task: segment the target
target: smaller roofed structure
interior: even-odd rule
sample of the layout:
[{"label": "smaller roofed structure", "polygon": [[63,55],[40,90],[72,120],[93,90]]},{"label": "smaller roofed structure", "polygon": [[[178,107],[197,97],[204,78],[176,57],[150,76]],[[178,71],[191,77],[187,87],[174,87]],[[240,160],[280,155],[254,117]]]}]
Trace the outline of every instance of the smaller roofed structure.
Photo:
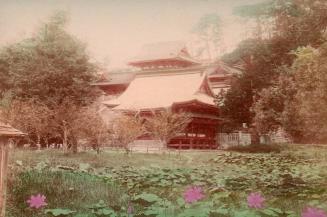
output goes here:
[{"label": "smaller roofed structure", "polygon": [[0,121],[0,216],[5,216],[5,206],[6,186],[6,180],[7,174],[8,162],[9,148],[7,143],[9,138],[17,137],[27,135],[7,124],[5,124]]},{"label": "smaller roofed structure", "polygon": [[217,95],[222,91],[227,91],[229,88],[231,84],[232,77],[235,75],[240,75],[242,72],[238,69],[228,65],[222,61],[218,61],[216,62],[210,66],[208,66],[206,70],[206,74],[208,75],[209,82],[212,88],[215,95]]},{"label": "smaller roofed structure", "polygon": [[3,124],[5,123],[0,122],[0,137],[10,137],[8,138],[20,136],[25,136],[26,134],[14,128],[7,124]]},{"label": "smaller roofed structure", "polygon": [[107,94],[111,95],[115,95],[120,94],[126,90],[130,83],[135,77],[135,73],[132,71],[118,71],[116,72],[104,72],[101,76],[101,78],[95,83],[91,85],[96,86],[97,86]]}]

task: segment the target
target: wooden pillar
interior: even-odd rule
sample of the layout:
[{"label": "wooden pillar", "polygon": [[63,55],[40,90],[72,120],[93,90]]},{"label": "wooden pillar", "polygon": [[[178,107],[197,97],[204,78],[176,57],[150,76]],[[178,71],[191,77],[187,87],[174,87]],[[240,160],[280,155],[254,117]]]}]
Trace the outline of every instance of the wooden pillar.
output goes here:
[{"label": "wooden pillar", "polygon": [[8,139],[4,137],[0,137],[0,217],[4,217],[5,215],[5,211],[6,191],[6,180],[7,176],[8,160],[8,156],[9,148],[7,142]]}]

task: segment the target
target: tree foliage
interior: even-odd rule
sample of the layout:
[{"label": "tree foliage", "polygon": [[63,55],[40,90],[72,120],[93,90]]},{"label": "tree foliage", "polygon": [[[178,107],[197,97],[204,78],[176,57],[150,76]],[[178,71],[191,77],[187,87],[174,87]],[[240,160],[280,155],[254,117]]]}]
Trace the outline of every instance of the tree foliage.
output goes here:
[{"label": "tree foliage", "polygon": [[100,110],[99,105],[94,105],[80,109],[78,117],[73,121],[73,129],[74,133],[79,140],[85,140],[84,142],[91,145],[99,154],[101,147],[107,144],[111,141],[112,137],[112,130],[111,126],[108,121],[107,121],[101,116],[99,112]]},{"label": "tree foliage", "polygon": [[[282,126],[291,125],[295,123],[295,120],[286,118],[287,117],[291,118],[291,108],[294,112],[293,103],[296,92],[295,84],[293,78],[289,77],[290,76],[281,75],[278,81],[273,85],[269,87],[262,90],[259,95],[257,100],[252,108],[254,113],[255,113],[254,122],[257,128],[260,133],[268,133],[277,131]],[[294,132],[288,131],[292,135],[296,135],[295,130]],[[286,128],[290,130],[290,127]],[[293,114],[296,116],[296,113]]]},{"label": "tree foliage", "polygon": [[[58,104],[56,104],[53,108],[53,116],[51,120],[49,120],[51,124],[52,129],[56,132],[56,137],[61,139],[63,146],[63,148],[67,151],[70,145],[75,153],[77,150],[78,141],[77,132],[79,128],[79,126],[76,122],[77,118],[79,120],[81,107],[78,106],[72,102],[66,99],[62,103]],[[79,123],[82,124],[86,124],[84,123]]]},{"label": "tree foliage", "polygon": [[[29,134],[30,138],[38,144],[42,140],[44,144],[49,140],[61,140],[66,150],[70,145],[76,152],[79,134],[77,131],[82,123],[93,125],[79,118],[82,113],[85,117],[96,121],[97,124],[100,124],[99,120],[83,110],[95,101],[98,92],[89,84],[96,79],[96,74],[97,66],[91,62],[87,52],[85,44],[81,42],[76,38],[68,33],[65,29],[68,19],[66,12],[58,12],[51,17],[47,22],[43,23],[33,36],[22,41],[11,45],[6,46],[0,49],[0,94],[3,96],[1,102],[2,118],[6,118],[13,125]],[[90,133],[94,128],[92,125],[89,129]]]},{"label": "tree foliage", "polygon": [[94,99],[94,92],[89,83],[95,79],[96,66],[90,62],[88,55],[86,51],[86,46],[74,37],[65,31],[65,25],[67,22],[67,16],[63,13],[58,13],[51,17],[49,21],[43,24],[33,37],[5,47],[0,50],[0,92],[3,93],[10,90],[15,98],[29,99],[32,98],[42,102],[50,106],[62,103],[66,98],[78,105],[82,105]]},{"label": "tree foliage", "polygon": [[327,110],[325,109],[327,105],[327,77],[326,73],[327,69],[327,43],[325,43],[317,49],[311,48],[313,47],[299,48],[295,53],[297,57],[292,67],[292,70],[297,89],[297,93],[295,99],[298,106],[297,112],[301,118],[304,129],[303,134],[306,141],[327,142]]},{"label": "tree foliage", "polygon": [[279,73],[276,69],[276,65],[281,65],[286,64],[287,58],[280,58],[280,56],[288,50],[286,47],[279,49],[276,48],[280,45],[278,40],[270,42],[264,41],[259,42],[254,39],[249,39],[242,42],[234,52],[224,57],[224,60],[231,63],[233,62],[240,61],[244,64],[244,73],[235,76],[232,82],[231,87],[225,96],[221,110],[221,114],[224,118],[229,119],[232,126],[228,126],[228,128],[236,128],[244,123],[251,124],[254,114],[251,110],[252,105],[254,101],[254,97],[264,88],[272,85],[273,81],[278,77]]},{"label": "tree foliage", "polygon": [[288,79],[287,84],[280,82],[275,86],[265,89],[261,92],[260,98],[256,103],[254,107],[256,114],[255,121],[259,128],[266,132],[274,131],[278,127],[283,127],[297,142],[326,142],[327,124],[327,113],[325,108],[327,105],[327,78],[326,73],[327,67],[326,63],[327,59],[327,45],[326,43],[317,49],[310,47],[300,47],[294,52],[296,58],[292,66],[288,69],[289,73],[286,78]]},{"label": "tree foliage", "polygon": [[273,2],[271,1],[267,1],[269,2],[264,2],[253,4],[244,5],[240,6],[234,8],[233,11],[234,14],[242,17],[253,18],[257,17],[258,16],[266,16],[272,12]]},{"label": "tree foliage", "polygon": [[148,133],[155,138],[158,139],[166,146],[169,141],[174,137],[180,133],[184,132],[184,131],[188,125],[190,123],[191,119],[190,115],[186,113],[175,113],[171,111],[165,110],[158,112],[154,112],[153,116],[150,117],[146,119],[146,121],[145,125]]},{"label": "tree foliage", "polygon": [[[247,12],[255,16],[260,16],[260,19],[264,19],[269,20],[269,33],[261,37],[254,39],[248,39],[240,43],[238,47],[231,53],[223,57],[223,60],[231,64],[240,63],[243,65],[244,71],[242,75],[235,78],[230,89],[225,96],[224,104],[221,109],[222,116],[230,120],[232,130],[238,127],[244,122],[250,124],[254,122],[255,113],[258,112],[259,106],[252,110],[254,103],[265,95],[265,101],[260,102],[263,109],[270,104],[274,104],[276,100],[273,95],[282,90],[275,88],[280,79],[280,76],[284,76],[285,69],[290,68],[296,56],[291,52],[299,47],[311,45],[313,47],[317,47],[325,41],[324,35],[327,27],[327,6],[325,1],[321,0],[289,0],[285,1],[275,0],[263,5],[248,5]],[[272,106],[278,111],[278,103]],[[271,117],[265,116],[265,118],[271,119],[274,114],[270,113]],[[263,89],[270,88],[270,89],[260,93]],[[253,6],[255,10],[251,12],[251,6]]]},{"label": "tree foliage", "polygon": [[35,144],[40,147],[41,139],[45,139],[51,137],[52,132],[51,127],[49,121],[52,117],[53,113],[46,105],[40,102],[33,99],[28,99],[24,101],[15,100],[9,105],[11,106],[4,111],[4,119],[8,122],[13,126],[29,134],[28,135],[29,141]]},{"label": "tree foliage", "polygon": [[196,25],[194,26],[193,31],[198,37],[199,41],[202,45],[202,51],[206,51],[209,59],[212,59],[213,57],[217,57],[218,53],[218,47],[220,46],[222,29],[222,21],[220,17],[216,14],[207,14],[203,16],[202,16]]},{"label": "tree foliage", "polygon": [[11,91],[5,91],[7,92],[3,92],[0,96],[0,121],[4,122],[5,123],[7,122],[6,117],[8,117],[9,114],[7,113],[9,112],[12,101],[13,96],[12,95]]},{"label": "tree foliage", "polygon": [[114,142],[119,146],[125,149],[126,153],[130,153],[130,144],[139,137],[145,134],[147,132],[146,131],[143,124],[141,119],[136,115],[121,115],[119,118],[115,119],[115,120],[112,125],[113,141]]}]

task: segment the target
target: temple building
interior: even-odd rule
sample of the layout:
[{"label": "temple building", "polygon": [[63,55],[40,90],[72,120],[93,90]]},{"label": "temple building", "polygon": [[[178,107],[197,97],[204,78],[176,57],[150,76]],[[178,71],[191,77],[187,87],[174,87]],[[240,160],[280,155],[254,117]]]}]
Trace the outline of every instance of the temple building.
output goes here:
[{"label": "temple building", "polygon": [[184,44],[175,42],[154,44],[145,46],[143,50],[138,57],[130,61],[129,65],[137,69],[131,72],[107,74],[105,78],[97,83],[99,87],[105,91],[108,95],[116,95],[108,100],[103,101],[103,104],[114,111],[131,112],[137,112],[142,115],[147,113],[164,109],[169,109],[174,112],[184,111],[191,114],[192,120],[186,129],[185,132],[181,133],[170,141],[168,146],[174,148],[205,148],[212,149],[217,148],[218,144],[216,138],[219,122],[219,109],[215,103],[214,98],[221,90],[228,89],[230,83],[231,75],[240,71],[227,66],[223,62],[218,62],[211,64],[204,64],[192,58]]}]

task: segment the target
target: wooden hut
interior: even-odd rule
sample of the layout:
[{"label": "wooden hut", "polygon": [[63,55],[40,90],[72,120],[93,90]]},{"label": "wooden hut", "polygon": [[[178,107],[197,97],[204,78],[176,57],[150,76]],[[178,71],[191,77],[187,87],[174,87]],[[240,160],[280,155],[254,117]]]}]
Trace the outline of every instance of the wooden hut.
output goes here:
[{"label": "wooden hut", "polygon": [[24,136],[25,134],[7,124],[0,122],[0,217],[4,217],[5,215],[5,208],[6,188],[6,180],[8,163],[8,159],[9,149],[8,140],[15,137]]}]

